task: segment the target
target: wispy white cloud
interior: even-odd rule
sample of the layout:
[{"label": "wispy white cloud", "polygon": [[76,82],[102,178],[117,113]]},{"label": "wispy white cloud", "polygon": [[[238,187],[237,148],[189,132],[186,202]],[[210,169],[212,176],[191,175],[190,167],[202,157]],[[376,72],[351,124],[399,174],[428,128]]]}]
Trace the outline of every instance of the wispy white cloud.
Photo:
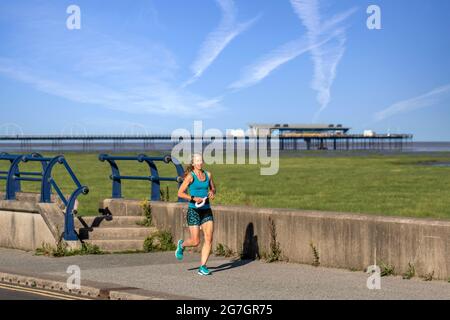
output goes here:
[{"label": "wispy white cloud", "polygon": [[415,110],[424,108],[434,106],[439,103],[445,99],[450,99],[450,84],[436,88],[431,91],[427,93],[414,98],[398,102],[383,110],[378,112],[374,116],[374,121],[382,121],[390,117],[394,116],[398,114],[405,113]]},{"label": "wispy white cloud", "polygon": [[195,82],[216,59],[221,53],[230,43],[234,39],[255,23],[260,18],[258,16],[244,23],[238,23],[236,19],[237,15],[237,11],[233,0],[216,0],[222,12],[222,19],[217,29],[210,33],[202,45],[196,59],[191,66],[191,70],[194,75],[182,86],[186,86]]},{"label": "wispy white cloud", "polygon": [[163,80],[142,76],[133,78],[133,86],[124,80],[122,88],[120,81],[115,83],[99,81],[98,78],[90,79],[86,77],[78,77],[64,74],[44,72],[44,73],[8,59],[0,58],[0,73],[14,79],[30,85],[42,92],[76,102],[95,105],[129,113],[142,114],[154,114],[165,115],[172,114],[184,117],[192,115],[193,111],[209,112],[220,110],[220,101],[204,98],[188,91],[180,89]]},{"label": "wispy white cloud", "polygon": [[219,96],[219,97],[212,98],[210,99],[204,100],[198,103],[199,106],[205,109],[214,108],[222,102],[223,96]]},{"label": "wispy white cloud", "polygon": [[[331,98],[331,88],[337,73],[337,68],[345,52],[346,46],[346,37],[345,28],[341,28],[341,32],[336,33],[336,38],[321,46],[316,46],[311,49],[311,53],[314,65],[314,75],[312,83],[312,87],[317,93],[317,99],[320,106],[319,110],[315,115],[313,121],[317,121],[322,111],[326,109],[330,102]],[[343,22],[356,12],[356,7],[344,12],[337,14],[328,20],[325,20],[320,13],[320,5],[319,0],[290,0],[294,10],[306,28],[309,41],[312,44],[317,43],[318,39],[325,34],[329,33],[337,25]]]},{"label": "wispy white cloud", "polygon": [[318,92],[317,99],[320,105],[319,109],[315,115],[313,121],[317,121],[322,111],[326,109],[330,102],[331,98],[331,88],[337,73],[337,67],[345,52],[346,37],[344,33],[340,33],[334,40],[321,47],[313,48],[311,51],[314,63],[314,78],[312,84],[312,88]]},{"label": "wispy white cloud", "polygon": [[337,25],[343,22],[349,18],[357,11],[356,7],[352,8],[347,10],[348,11],[341,12],[333,16],[329,19],[325,21],[323,21],[323,23],[320,28],[318,34],[323,34],[328,33]]},{"label": "wispy white cloud", "polygon": [[222,109],[220,101],[205,97],[183,88],[179,88],[176,76],[178,68],[174,55],[164,45],[148,41],[133,42],[133,39],[119,40],[112,36],[86,29],[81,32],[72,33],[62,28],[55,28],[52,20],[39,22],[32,26],[28,20],[19,15],[17,19],[21,21],[22,32],[17,35],[17,42],[8,42],[6,52],[21,51],[21,55],[0,57],[0,74],[32,86],[37,90],[75,102],[94,105],[129,113],[171,115],[186,117],[193,117],[193,110],[199,110],[202,117],[207,117]]},{"label": "wispy white cloud", "polygon": [[257,62],[245,67],[240,78],[228,87],[232,89],[239,89],[254,85],[268,76],[279,67],[303,54],[307,52],[311,52],[314,58],[315,66],[315,75],[312,87],[318,91],[318,99],[324,109],[329,102],[330,97],[329,90],[335,77],[337,65],[341,58],[343,53],[345,41],[345,29],[339,25],[354,13],[357,9],[353,9],[337,14],[328,20],[322,22],[318,12],[318,6],[312,5],[305,5],[305,1],[300,1],[299,6],[294,6],[295,10],[302,13],[302,20],[309,26],[307,35],[298,39],[289,42],[281,46],[257,60]]},{"label": "wispy white cloud", "polygon": [[[4,30],[2,36],[7,40],[2,45],[3,52],[0,56],[0,76],[5,76],[20,82],[25,83],[39,91],[82,104],[130,113],[149,115],[166,115],[185,118],[209,118],[223,109],[219,99],[213,99],[183,88],[179,88],[179,67],[174,54],[163,44],[137,34],[129,33],[125,36],[117,31],[121,26],[113,30],[100,24],[87,26],[78,31],[68,31],[61,22],[59,10],[48,1],[37,4],[13,4],[8,2],[0,5],[1,9],[0,22],[13,26]],[[135,10],[147,7],[146,1],[136,2]],[[147,14],[143,11],[142,25]]]},{"label": "wispy white cloud", "polygon": [[261,81],[282,65],[292,60],[306,52],[329,41],[329,38],[317,43],[313,44],[310,43],[307,37],[303,37],[287,43],[274,50],[261,58],[256,62],[244,68],[241,78],[233,83],[228,87],[231,89],[240,89],[254,85]]}]

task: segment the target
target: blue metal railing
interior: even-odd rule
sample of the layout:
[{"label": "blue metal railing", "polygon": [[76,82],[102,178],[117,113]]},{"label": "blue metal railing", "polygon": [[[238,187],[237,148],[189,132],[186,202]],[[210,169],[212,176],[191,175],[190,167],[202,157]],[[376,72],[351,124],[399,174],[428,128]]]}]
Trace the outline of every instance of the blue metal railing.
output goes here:
[{"label": "blue metal railing", "polygon": [[[75,231],[73,211],[77,199],[80,194],[88,195],[89,191],[88,186],[83,186],[78,179],[69,165],[64,156],[60,155],[53,158],[48,158],[36,153],[28,155],[12,155],[5,153],[0,153],[0,160],[6,160],[10,162],[10,167],[8,171],[0,171],[0,174],[7,174],[7,176],[0,176],[0,179],[6,180],[6,200],[16,200],[16,193],[21,191],[20,181],[24,181],[41,182],[41,197],[40,201],[43,203],[51,203],[52,186],[65,206],[64,239],[69,241],[78,240],[78,236]],[[66,198],[52,176],[52,171],[56,164],[62,164],[69,174],[76,187],[70,196],[68,200]],[[19,167],[20,163],[26,163],[29,162],[40,162],[42,167],[42,172],[20,172]]]},{"label": "blue metal railing", "polygon": [[[99,160],[103,162],[107,161],[110,164],[112,173],[109,178],[112,180],[112,198],[122,198],[122,191],[121,184],[122,180],[132,180],[151,181],[151,194],[150,199],[153,201],[160,201],[161,197],[160,190],[160,181],[169,181],[178,182],[178,188],[180,187],[183,181],[184,169],[178,160],[168,155],[161,157],[150,157],[144,154],[136,156],[112,156],[105,154],[99,155]],[[141,163],[145,162],[149,166],[150,172],[150,176],[125,176],[120,174],[120,171],[116,161],[137,161]],[[155,164],[155,162],[173,163],[177,172],[177,177],[161,177]],[[186,202],[186,200],[178,197],[178,202]]]},{"label": "blue metal railing", "polygon": [[[0,175],[4,174],[7,176],[0,176],[0,180],[7,180],[6,187],[6,200],[15,200],[15,192],[21,192],[21,181],[41,181],[41,178],[33,178],[29,176],[33,176],[42,177],[42,174],[46,167],[46,163],[42,161],[42,172],[19,172],[18,162],[19,164],[23,155],[10,154],[6,153],[0,153],[0,160],[6,161],[10,161],[10,169],[7,171],[0,171]],[[41,154],[35,153],[29,155],[29,157],[38,158],[42,158]]]}]

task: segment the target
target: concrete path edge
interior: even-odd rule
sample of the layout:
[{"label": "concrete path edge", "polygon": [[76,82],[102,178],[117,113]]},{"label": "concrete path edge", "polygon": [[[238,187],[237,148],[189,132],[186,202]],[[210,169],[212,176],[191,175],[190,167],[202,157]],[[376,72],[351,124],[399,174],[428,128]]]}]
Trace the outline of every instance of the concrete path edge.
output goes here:
[{"label": "concrete path edge", "polygon": [[43,289],[58,292],[62,292],[85,297],[108,300],[197,300],[192,297],[173,295],[160,292],[156,292],[133,287],[127,287],[111,283],[98,282],[92,281],[83,281],[79,289],[69,289],[65,278],[51,275],[26,274],[14,272],[8,270],[0,270],[0,283],[18,285],[32,288]]}]

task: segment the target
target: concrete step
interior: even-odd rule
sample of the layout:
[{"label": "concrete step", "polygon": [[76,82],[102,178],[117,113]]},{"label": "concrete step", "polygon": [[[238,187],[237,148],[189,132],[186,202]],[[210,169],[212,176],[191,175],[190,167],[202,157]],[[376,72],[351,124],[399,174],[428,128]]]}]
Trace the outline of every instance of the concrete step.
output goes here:
[{"label": "concrete step", "polygon": [[115,216],[142,216],[144,213],[141,200],[121,199],[106,199],[101,201],[99,205],[100,211],[101,211],[107,214],[111,214]]},{"label": "concrete step", "polygon": [[143,240],[86,240],[83,242],[98,246],[102,251],[107,252],[117,252],[128,251],[143,250],[143,246],[144,242]]},{"label": "concrete step", "polygon": [[145,218],[141,216],[88,216],[84,217],[75,218],[75,228],[78,229],[88,227],[101,228],[108,227],[106,228],[113,227],[135,227],[140,226],[136,223],[142,222]]},{"label": "concrete step", "polygon": [[132,227],[124,228],[126,227],[96,228],[91,229],[85,228],[81,228],[79,231],[80,239],[99,240],[144,240],[153,233],[159,231],[155,228],[149,228],[141,227],[135,226],[137,227]]}]

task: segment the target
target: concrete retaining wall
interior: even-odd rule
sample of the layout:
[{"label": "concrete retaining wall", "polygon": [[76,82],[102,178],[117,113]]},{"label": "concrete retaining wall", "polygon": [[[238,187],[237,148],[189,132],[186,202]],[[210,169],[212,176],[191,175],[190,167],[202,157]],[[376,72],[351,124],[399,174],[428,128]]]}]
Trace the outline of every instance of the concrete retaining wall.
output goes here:
[{"label": "concrete retaining wall", "polygon": [[[416,275],[421,276],[434,272],[434,278],[447,280],[450,276],[450,221],[391,217],[325,212],[282,209],[269,209],[234,206],[213,206],[215,221],[214,247],[219,243],[227,245],[237,253],[243,253],[247,256],[253,257],[269,251],[272,234],[270,224],[272,219],[276,233],[276,238],[280,245],[284,257],[287,261],[309,264],[314,262],[312,246],[316,248],[320,258],[320,266],[363,270],[374,263],[375,255],[378,265],[382,262],[394,266],[397,275],[407,271],[409,262],[416,267]],[[157,228],[169,230],[176,239],[188,236],[188,229],[185,224],[186,204],[158,202],[152,202],[152,215]],[[103,208],[108,208],[111,213],[125,210],[131,215],[143,214],[140,201],[106,199],[102,204]]]},{"label": "concrete retaining wall", "polygon": [[[17,193],[17,201],[0,200],[0,247],[18,249],[29,251],[33,251],[41,247],[44,242],[55,247],[64,229],[64,216],[58,204],[52,203],[48,204],[44,203],[39,203],[40,199],[39,194],[29,193]],[[4,194],[0,192],[0,197],[4,198]]]},{"label": "concrete retaining wall", "polygon": [[33,251],[42,246],[43,243],[47,243],[52,245],[56,244],[55,240],[47,225],[41,215],[37,214],[22,212],[0,211],[0,247],[18,249],[29,251]]}]

